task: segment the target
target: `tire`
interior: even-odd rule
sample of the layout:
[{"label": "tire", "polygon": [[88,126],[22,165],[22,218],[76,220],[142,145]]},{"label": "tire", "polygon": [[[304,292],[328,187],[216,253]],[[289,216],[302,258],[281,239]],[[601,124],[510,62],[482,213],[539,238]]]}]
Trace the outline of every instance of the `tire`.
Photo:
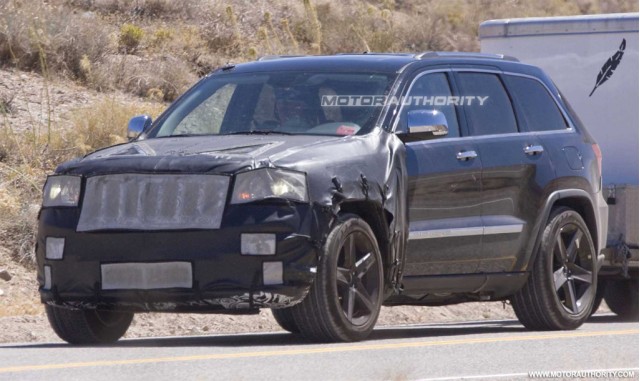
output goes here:
[{"label": "tire", "polygon": [[272,313],[275,320],[281,328],[291,333],[295,334],[300,333],[300,331],[294,319],[292,312],[290,308],[284,308],[280,309],[271,309]]},{"label": "tire", "polygon": [[134,314],[129,312],[104,311],[91,309],[83,310],[75,310],[47,305],[46,304],[45,309],[50,325],[58,336],[68,343],[82,345],[111,343],[116,341],[124,335],[131,323]]},{"label": "tire", "polygon": [[604,297],[610,309],[622,319],[637,321],[639,317],[639,301],[638,299],[639,295],[638,288],[639,284],[637,279],[624,280],[608,281],[607,288]]},{"label": "tire", "polygon": [[597,257],[588,228],[579,214],[569,208],[555,208],[552,212],[543,232],[542,240],[527,282],[524,287],[511,298],[511,303],[518,318],[525,327],[532,330],[566,330],[575,329],[582,325],[591,313],[596,293],[597,281]]},{"label": "tire", "polygon": [[591,312],[591,316],[596,313],[600,306],[604,298],[604,296],[606,288],[606,282],[604,281],[599,281],[598,283],[595,297]]},{"label": "tire", "polygon": [[302,302],[290,308],[296,324],[302,335],[311,340],[321,342],[346,342],[363,340],[371,333],[377,320],[382,302],[384,285],[382,260],[375,236],[367,223],[354,215],[342,215],[328,236],[318,266],[316,279],[308,294]]}]

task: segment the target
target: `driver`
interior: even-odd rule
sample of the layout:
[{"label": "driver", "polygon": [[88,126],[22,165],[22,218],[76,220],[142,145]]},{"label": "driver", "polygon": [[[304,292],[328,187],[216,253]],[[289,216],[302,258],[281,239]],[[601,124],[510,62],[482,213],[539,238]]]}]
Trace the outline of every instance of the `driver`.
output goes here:
[{"label": "driver", "polygon": [[305,93],[293,88],[285,88],[276,92],[275,115],[279,121],[281,129],[287,131],[305,131],[313,127],[317,124],[313,122],[313,109],[308,102],[309,97]]}]

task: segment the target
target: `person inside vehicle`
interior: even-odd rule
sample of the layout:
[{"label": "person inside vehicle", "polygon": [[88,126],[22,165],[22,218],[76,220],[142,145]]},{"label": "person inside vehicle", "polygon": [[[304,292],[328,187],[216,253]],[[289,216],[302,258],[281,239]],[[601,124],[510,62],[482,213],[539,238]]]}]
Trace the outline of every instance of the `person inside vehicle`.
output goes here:
[{"label": "person inside vehicle", "polygon": [[274,114],[280,125],[279,129],[284,131],[295,132],[299,132],[309,130],[317,125],[316,109],[309,104],[310,95],[300,90],[294,88],[276,89],[276,91],[280,93],[276,98]]}]

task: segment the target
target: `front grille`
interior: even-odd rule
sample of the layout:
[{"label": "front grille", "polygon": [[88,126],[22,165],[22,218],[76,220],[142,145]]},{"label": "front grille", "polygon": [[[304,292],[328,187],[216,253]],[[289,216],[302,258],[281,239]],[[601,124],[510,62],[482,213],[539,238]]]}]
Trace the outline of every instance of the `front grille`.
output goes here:
[{"label": "front grille", "polygon": [[87,178],[80,219],[76,231],[119,230],[166,230],[189,229],[219,229],[229,186],[229,177],[216,175],[164,174],[160,175],[148,174],[112,174]]}]

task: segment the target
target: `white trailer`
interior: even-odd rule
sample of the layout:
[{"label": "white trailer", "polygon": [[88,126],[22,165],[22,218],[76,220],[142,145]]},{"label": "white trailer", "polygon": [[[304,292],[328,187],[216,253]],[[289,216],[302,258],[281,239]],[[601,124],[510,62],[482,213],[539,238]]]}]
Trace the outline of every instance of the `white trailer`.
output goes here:
[{"label": "white trailer", "polygon": [[613,311],[624,317],[638,318],[638,236],[639,108],[638,13],[492,20],[483,22],[478,29],[482,52],[503,54],[516,57],[520,61],[541,67],[549,74],[599,145],[603,156],[603,182],[609,206],[609,232],[604,264],[600,270],[599,296],[603,296]]}]

